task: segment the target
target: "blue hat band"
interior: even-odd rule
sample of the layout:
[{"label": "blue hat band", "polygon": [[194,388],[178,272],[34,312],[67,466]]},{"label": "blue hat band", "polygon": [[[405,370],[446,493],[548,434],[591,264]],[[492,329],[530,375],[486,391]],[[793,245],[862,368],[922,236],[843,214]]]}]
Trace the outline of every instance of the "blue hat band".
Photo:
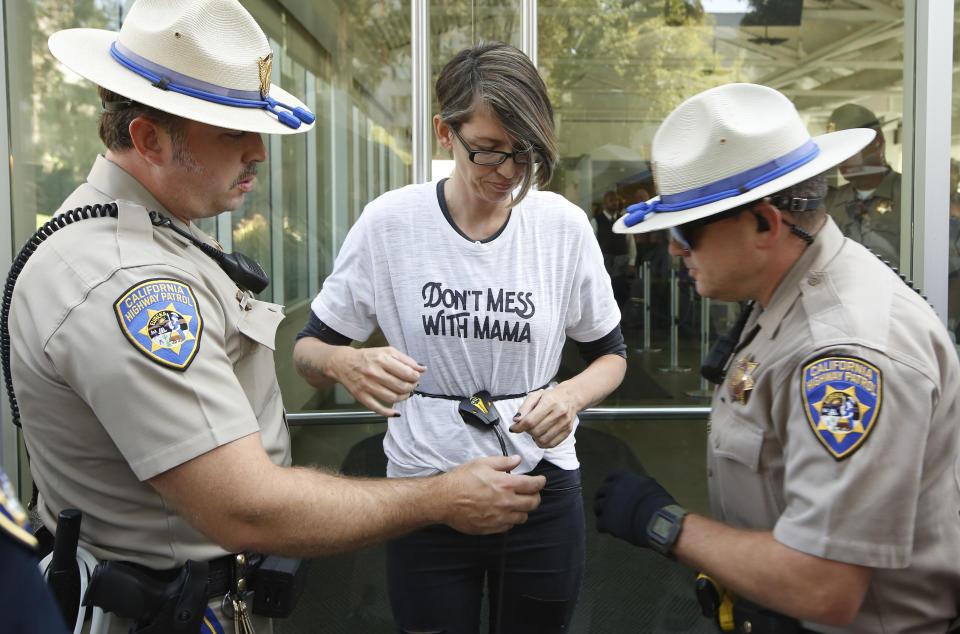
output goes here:
[{"label": "blue hat band", "polygon": [[819,154],[820,148],[809,138],[803,145],[787,154],[758,166],[704,186],[669,195],[662,195],[657,201],[637,203],[628,207],[624,222],[626,226],[633,226],[641,222],[652,212],[666,212],[686,210],[724,199],[738,196],[792,171],[814,159]]},{"label": "blue hat band", "polygon": [[278,121],[296,130],[303,123],[314,123],[315,115],[305,108],[288,106],[266,95],[262,96],[259,90],[251,91],[228,88],[193,78],[152,62],[131,51],[117,40],[110,45],[110,53],[117,62],[133,72],[153,82],[158,88],[229,106],[264,109],[277,116]]}]

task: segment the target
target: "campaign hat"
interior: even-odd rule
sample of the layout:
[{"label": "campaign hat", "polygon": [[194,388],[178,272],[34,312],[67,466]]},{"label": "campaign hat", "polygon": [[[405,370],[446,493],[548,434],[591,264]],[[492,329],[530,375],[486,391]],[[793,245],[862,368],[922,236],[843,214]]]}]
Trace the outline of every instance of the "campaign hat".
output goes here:
[{"label": "campaign hat", "polygon": [[614,231],[621,233],[641,233],[673,227],[757,201],[819,174],[849,158],[869,143],[876,133],[873,129],[853,128],[811,137],[793,103],[777,90],[759,84],[733,83],[708,89],[686,100],[668,115],[655,134],[651,148],[651,165],[658,195],[647,201],[631,205],[614,226]]},{"label": "campaign hat", "polygon": [[55,57],[73,71],[100,86],[133,101],[188,119],[225,128],[260,133],[285,134],[308,131],[316,118],[300,100],[271,82],[275,58],[266,36],[251,15],[235,0],[137,0],[131,7],[119,31],[88,28],[76,28],[59,31],[49,37],[48,46]]}]

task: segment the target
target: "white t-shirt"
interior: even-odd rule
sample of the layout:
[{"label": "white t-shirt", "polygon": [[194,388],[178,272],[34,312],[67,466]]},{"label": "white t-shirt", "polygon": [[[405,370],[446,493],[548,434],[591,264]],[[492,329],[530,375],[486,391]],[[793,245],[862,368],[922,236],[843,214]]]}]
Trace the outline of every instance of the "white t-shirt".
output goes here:
[{"label": "white t-shirt", "polygon": [[[378,324],[389,344],[427,366],[418,389],[431,395],[468,396],[485,389],[495,396],[530,392],[550,382],[558,370],[566,337],[585,343],[599,339],[618,326],[620,315],[595,237],[584,212],[558,194],[532,190],[512,212],[501,232],[486,242],[472,242],[459,233],[444,215],[437,198],[437,183],[425,183],[390,191],[370,203],[346,236],[332,271],[311,306],[316,316],[334,330],[354,340],[365,341]],[[395,406],[402,416],[389,419],[384,445],[390,477],[424,475],[447,470],[476,457],[502,455],[494,431],[466,425],[458,414],[458,400],[415,395]],[[510,433],[512,418],[523,401],[523,397],[495,401],[508,454],[520,454],[524,460],[515,473],[529,472],[543,457],[565,470],[578,468],[573,433],[554,449],[540,449],[529,435]]]}]

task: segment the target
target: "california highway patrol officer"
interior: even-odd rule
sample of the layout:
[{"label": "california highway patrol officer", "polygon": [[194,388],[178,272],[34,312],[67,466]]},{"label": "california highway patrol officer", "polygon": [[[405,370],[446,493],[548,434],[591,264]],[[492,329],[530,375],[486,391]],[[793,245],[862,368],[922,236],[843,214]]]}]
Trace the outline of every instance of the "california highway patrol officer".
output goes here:
[{"label": "california highway patrol officer", "polygon": [[845,235],[859,242],[890,262],[892,266],[899,266],[901,223],[900,203],[901,197],[901,174],[890,167],[885,158],[885,139],[880,122],[874,113],[865,107],[851,103],[839,107],[831,113],[827,125],[827,132],[857,128],[869,128],[876,131],[876,136],[865,148],[840,164],[838,169],[845,182],[829,190],[825,203],[828,212]]},{"label": "california highway patrol officer", "polygon": [[[258,164],[267,158],[261,135],[307,132],[315,119],[301,101],[270,82],[274,56],[262,30],[236,0],[137,0],[119,32],[75,28],[53,34],[48,46],[60,61],[99,86],[103,107],[99,132],[108,149],[60,209],[71,221],[50,232],[22,265],[10,305],[11,370],[32,472],[40,492],[38,513],[52,531],[60,509],[82,510],[80,544],[108,566],[91,582],[114,613],[111,632],[169,632],[167,618],[190,622],[191,631],[230,629],[270,631],[271,621],[252,611],[249,594],[259,553],[312,556],[354,548],[432,523],[445,523],[470,533],[498,532],[522,521],[538,503],[543,477],[509,475],[519,457],[480,458],[442,476],[400,483],[342,478],[307,469],[291,469],[288,433],[272,354],[282,308],[254,297],[268,282],[257,264],[223,252],[193,222],[237,208],[254,185]],[[148,613],[124,614],[125,605],[111,606],[111,585],[130,582],[159,606]]]},{"label": "california highway patrol officer", "polygon": [[811,138],[792,104],[782,94],[760,85],[732,84],[710,89],[681,104],[663,123],[652,144],[660,197],[631,208],[618,230],[636,233],[671,227],[671,254],[682,258],[702,296],[748,303],[750,310],[728,358],[705,366],[705,374],[716,380],[708,438],[708,474],[713,519],[685,511],[653,478],[623,472],[610,476],[594,501],[600,530],[674,557],[707,575],[739,599],[732,612],[740,632],[947,632],[960,607],[960,490],[957,477],[960,403],[960,365],[944,326],[925,300],[861,245],[844,237],[822,205],[827,186],[822,173],[867,145],[875,134],[870,129],[849,129]]}]

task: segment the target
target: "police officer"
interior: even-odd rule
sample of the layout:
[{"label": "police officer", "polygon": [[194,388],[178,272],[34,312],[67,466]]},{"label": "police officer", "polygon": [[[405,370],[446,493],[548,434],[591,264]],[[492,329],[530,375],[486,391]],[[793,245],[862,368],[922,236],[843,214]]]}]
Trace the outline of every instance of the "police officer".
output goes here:
[{"label": "police officer", "polygon": [[51,593],[41,576],[36,555],[37,541],[33,535],[25,512],[17,499],[6,473],[0,467],[0,559],[3,563],[0,567],[0,630],[7,632],[40,632],[52,634],[65,633],[67,629]]},{"label": "police officer", "polygon": [[901,224],[900,206],[901,174],[890,167],[885,157],[885,139],[880,122],[874,113],[861,105],[850,103],[839,107],[831,113],[827,125],[827,132],[857,128],[869,128],[876,131],[875,137],[864,149],[838,165],[839,172],[846,182],[830,190],[826,198],[826,208],[845,235],[861,243],[897,267],[899,263]]},{"label": "police officer", "polygon": [[651,147],[661,196],[631,209],[617,229],[636,233],[671,227],[671,254],[681,257],[702,296],[752,304],[729,358],[712,368],[723,378],[714,393],[708,433],[708,480],[713,518],[686,511],[654,478],[622,472],[610,476],[598,491],[595,502],[599,530],[674,557],[709,576],[778,623],[776,631],[944,633],[960,607],[960,490],[957,479],[960,402],[960,364],[943,324],[924,299],[861,245],[844,237],[822,205],[826,184],[822,173],[870,143],[874,130],[850,129],[811,138],[792,104],[781,93],[759,85],[731,84],[707,90],[679,105],[658,130]]},{"label": "police officer", "polygon": [[[519,457],[480,458],[438,477],[393,481],[348,479],[308,469],[292,469],[289,440],[273,358],[274,336],[283,308],[254,297],[264,282],[253,266],[224,257],[193,221],[237,208],[254,186],[258,164],[267,158],[261,135],[309,131],[314,117],[299,100],[270,82],[274,58],[264,33],[237,0],[137,0],[119,32],[75,28],[53,34],[48,45],[60,61],[99,86],[103,109],[99,130],[107,149],[59,211],[119,200],[115,219],[106,209],[66,225],[47,237],[27,260],[15,285],[9,316],[12,377],[39,497],[38,515],[51,531],[61,508],[83,511],[80,544],[100,560],[123,561],[153,572],[165,583],[184,565],[183,593],[195,588],[187,561],[206,562],[210,567],[208,623],[247,616],[258,631],[269,631],[270,622],[247,613],[242,579],[253,557],[235,555],[247,551],[309,557],[355,548],[432,523],[445,523],[467,533],[496,533],[522,521],[537,504],[544,477],[509,475]],[[139,616],[112,619],[112,631],[125,632]],[[415,386],[397,382],[394,400],[406,398]]]}]

